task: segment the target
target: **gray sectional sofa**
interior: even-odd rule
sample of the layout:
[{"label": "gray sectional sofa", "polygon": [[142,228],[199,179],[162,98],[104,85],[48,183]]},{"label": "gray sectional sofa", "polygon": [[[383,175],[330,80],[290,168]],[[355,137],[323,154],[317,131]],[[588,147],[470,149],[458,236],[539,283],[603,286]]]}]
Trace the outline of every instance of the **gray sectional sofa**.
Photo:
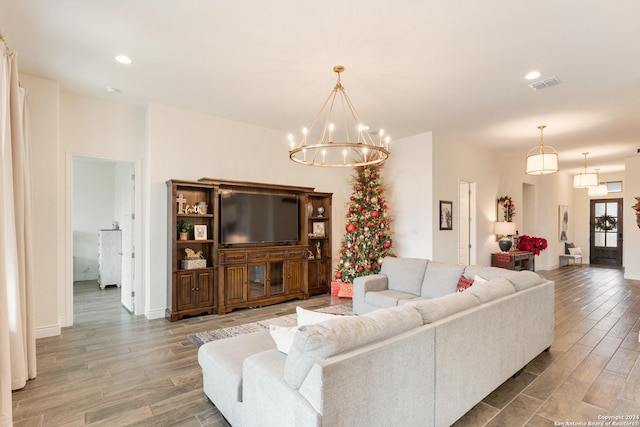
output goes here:
[{"label": "gray sectional sofa", "polygon": [[[456,266],[415,259],[386,258],[380,274],[362,277],[355,280],[353,303],[356,316],[342,316],[296,329],[288,355],[278,351],[269,331],[259,332],[207,343],[200,348],[198,358],[203,370],[203,391],[233,426],[365,426],[388,425],[419,426],[446,426],[453,423],[497,387],[552,344],[554,323],[554,283],[532,272],[514,272],[490,267]],[[465,292],[455,292],[460,276],[477,279]]]}]

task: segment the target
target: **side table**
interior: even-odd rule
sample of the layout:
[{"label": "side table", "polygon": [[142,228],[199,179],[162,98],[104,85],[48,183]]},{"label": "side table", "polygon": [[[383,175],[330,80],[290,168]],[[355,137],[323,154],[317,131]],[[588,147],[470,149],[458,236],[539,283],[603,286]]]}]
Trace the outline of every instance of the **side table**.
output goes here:
[{"label": "side table", "polygon": [[534,252],[518,251],[505,252],[507,253],[497,252],[491,254],[491,267],[497,267],[518,271],[521,270],[526,270],[535,271],[535,256]]}]

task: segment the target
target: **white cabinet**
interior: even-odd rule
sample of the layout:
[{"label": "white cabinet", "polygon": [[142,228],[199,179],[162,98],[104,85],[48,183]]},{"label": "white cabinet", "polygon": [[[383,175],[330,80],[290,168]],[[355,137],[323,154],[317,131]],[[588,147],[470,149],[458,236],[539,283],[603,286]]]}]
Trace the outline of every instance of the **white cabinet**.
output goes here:
[{"label": "white cabinet", "polygon": [[121,230],[102,230],[99,232],[98,247],[98,283],[102,289],[109,285],[114,285],[121,286],[121,267],[122,247]]}]

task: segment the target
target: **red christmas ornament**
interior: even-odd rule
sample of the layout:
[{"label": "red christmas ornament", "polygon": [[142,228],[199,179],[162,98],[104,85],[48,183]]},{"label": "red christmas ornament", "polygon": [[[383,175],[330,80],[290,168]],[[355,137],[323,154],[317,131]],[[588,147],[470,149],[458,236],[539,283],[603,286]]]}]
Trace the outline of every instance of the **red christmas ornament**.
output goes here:
[{"label": "red christmas ornament", "polygon": [[352,195],[350,198],[351,201],[354,201],[355,199],[354,195],[353,197]]},{"label": "red christmas ornament", "polygon": [[369,259],[373,259],[374,257],[374,256],[371,252],[369,255]]},{"label": "red christmas ornament", "polygon": [[370,175],[370,179],[375,179],[376,176],[375,173],[371,173]]},{"label": "red christmas ornament", "polygon": [[384,236],[384,232],[382,231],[380,231],[379,234],[380,237],[383,237]]},{"label": "red christmas ornament", "polygon": [[337,273],[336,271],[336,278],[338,279],[342,278],[342,272],[338,271]]},{"label": "red christmas ornament", "polygon": [[370,227],[371,225],[371,223],[370,222],[366,222],[365,225],[366,227]]},{"label": "red christmas ornament", "polygon": [[373,265],[369,264],[366,266],[367,270],[371,270],[372,268],[372,266]]},{"label": "red christmas ornament", "polygon": [[387,249],[391,247],[391,242],[389,241],[385,242],[384,242],[383,246],[386,250]]},{"label": "red christmas ornament", "polygon": [[361,266],[359,266],[358,269],[359,272],[363,271],[365,269]]},{"label": "red christmas ornament", "polygon": [[380,246],[376,246],[376,251],[380,251],[381,249],[381,247]]},{"label": "red christmas ornament", "polygon": [[371,193],[372,189],[371,191],[371,188],[367,187],[369,188],[366,188],[366,192],[369,193]]},{"label": "red christmas ornament", "polygon": [[347,232],[351,233],[355,231],[355,225],[351,223],[349,223],[348,225],[347,223],[346,230]]},{"label": "red christmas ornament", "polygon": [[371,215],[373,218],[378,218],[379,214],[378,211],[373,211],[372,210]]}]

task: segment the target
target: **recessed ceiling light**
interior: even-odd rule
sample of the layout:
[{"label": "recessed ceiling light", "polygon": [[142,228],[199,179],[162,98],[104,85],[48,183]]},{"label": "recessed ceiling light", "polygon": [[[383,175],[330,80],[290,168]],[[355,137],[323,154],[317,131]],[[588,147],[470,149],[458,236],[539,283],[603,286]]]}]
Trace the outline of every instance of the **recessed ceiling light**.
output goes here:
[{"label": "recessed ceiling light", "polygon": [[128,56],[124,55],[119,55],[115,57],[115,59],[116,61],[123,64],[131,64],[132,62],[132,61]]},{"label": "recessed ceiling light", "polygon": [[107,87],[104,89],[108,92],[113,93],[121,93],[121,90],[117,88],[113,87]]},{"label": "recessed ceiling light", "polygon": [[541,76],[541,73],[537,71],[532,71],[527,74],[526,74],[525,78],[526,80],[530,80],[535,79]]}]

